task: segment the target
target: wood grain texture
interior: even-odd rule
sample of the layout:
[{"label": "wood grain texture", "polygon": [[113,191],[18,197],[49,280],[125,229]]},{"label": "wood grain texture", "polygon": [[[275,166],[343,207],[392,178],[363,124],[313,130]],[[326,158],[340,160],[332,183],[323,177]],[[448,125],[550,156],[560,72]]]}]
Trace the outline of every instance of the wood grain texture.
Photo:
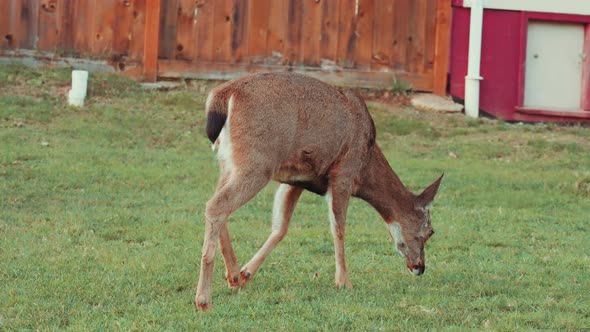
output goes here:
[{"label": "wood grain texture", "polygon": [[286,55],[286,44],[288,25],[285,23],[288,21],[289,13],[289,3],[285,0],[274,0],[270,2],[267,42],[266,53],[271,56],[265,62],[273,64],[283,64],[287,62]]},{"label": "wood grain texture", "polygon": [[337,62],[340,67],[345,68],[355,68],[355,52],[357,48],[357,36],[356,32],[357,18],[355,14],[356,10],[356,4],[355,0],[346,0],[341,3],[338,24],[338,43]]},{"label": "wood grain texture", "polygon": [[113,27],[113,32],[112,53],[118,56],[127,56],[130,46],[131,39],[130,37],[133,19],[133,7],[130,0],[119,1],[114,5],[115,17]]},{"label": "wood grain texture", "polygon": [[359,0],[359,4],[356,28],[356,36],[357,40],[355,54],[355,58],[358,69],[370,69],[372,60],[374,19],[374,0]]},{"label": "wood grain texture", "polygon": [[288,6],[287,35],[285,46],[285,56],[288,64],[293,65],[300,64],[299,57],[301,47],[303,14],[302,2],[299,0],[288,0],[289,8]]},{"label": "wood grain texture", "polygon": [[202,61],[211,61],[213,58],[213,40],[214,16],[216,0],[202,0],[197,3],[196,8],[197,11],[195,19],[196,23],[195,30],[196,28],[196,37],[194,41],[195,45],[195,59]]},{"label": "wood grain texture", "polygon": [[33,49],[38,49],[39,31],[39,12],[40,0],[21,0],[20,27],[24,31],[20,34],[19,45],[20,48]]},{"label": "wood grain texture", "polygon": [[418,20],[413,21],[416,17],[409,18],[411,9],[410,2],[414,3],[414,0],[394,0],[393,9],[393,40],[392,48],[390,49],[391,67],[395,70],[405,70],[407,63],[407,53],[408,45],[412,37],[409,30],[410,24],[414,25],[418,25]]},{"label": "wood grain texture", "polygon": [[233,27],[231,33],[231,62],[240,62],[247,53],[248,45],[248,35],[247,33],[249,21],[248,8],[250,0],[239,0],[234,3],[232,14]]},{"label": "wood grain texture", "polygon": [[58,46],[65,52],[63,53],[71,56],[76,55],[77,51],[75,49],[75,37],[76,23],[75,19],[76,7],[79,5],[79,1],[64,1],[59,3],[59,9],[57,12],[57,18]]},{"label": "wood grain texture", "polygon": [[45,51],[56,52],[58,44],[58,28],[57,13],[60,8],[56,0],[40,0],[41,7],[39,11],[38,41],[37,48],[40,50]]},{"label": "wood grain texture", "polygon": [[319,66],[320,62],[320,50],[322,21],[322,8],[321,1],[309,0],[303,0],[302,31],[300,63],[310,66]]},{"label": "wood grain texture", "polygon": [[73,32],[74,44],[77,53],[81,56],[90,56],[92,52],[95,37],[94,34],[96,17],[95,12],[96,0],[89,0],[87,1],[77,1],[74,12],[76,16],[75,24],[75,28]]},{"label": "wood grain texture", "polygon": [[390,0],[375,0],[374,7],[374,20],[373,43],[373,51],[371,68],[377,70],[391,69],[394,62],[392,59],[392,47],[400,42],[394,39],[393,33],[394,29],[394,3]]},{"label": "wood grain texture", "polygon": [[214,23],[214,30],[213,34],[214,46],[213,60],[220,62],[230,62],[232,53],[231,50],[231,46],[233,23],[233,12],[234,0],[215,0]]},{"label": "wood grain texture", "polygon": [[176,39],[178,23],[178,16],[179,0],[161,0],[159,31],[159,57],[165,59],[173,59],[176,51]]},{"label": "wood grain texture", "polygon": [[94,40],[92,47],[92,51],[93,55],[103,58],[108,58],[112,51],[113,45],[113,37],[115,33],[114,29],[115,25],[116,11],[117,0],[96,0],[95,6],[92,15],[94,15],[95,19],[93,23],[92,29]]},{"label": "wood grain texture", "polygon": [[180,60],[192,61],[195,57],[195,50],[196,42],[195,44],[196,33],[195,10],[198,4],[193,0],[179,0],[177,14],[176,42],[174,56],[175,59]]},{"label": "wood grain texture", "polygon": [[10,7],[15,5],[15,3],[6,1],[0,1],[0,51],[4,49],[13,48],[18,36],[16,36],[18,30],[12,30],[11,25],[10,18],[14,16],[13,11]]},{"label": "wood grain texture", "polygon": [[26,33],[24,33],[24,28],[27,24],[21,24],[22,1],[0,1],[0,49],[18,49],[22,43],[24,45],[23,38],[26,38]]},{"label": "wood grain texture", "polygon": [[[2,0],[0,4],[0,33],[2,49],[16,49],[20,48],[53,52],[59,56],[89,57],[106,59],[119,70],[156,79],[158,60],[179,60],[194,64],[200,63],[233,64],[222,68],[236,68],[240,65],[289,69],[302,66],[307,70],[316,69],[336,73],[344,71],[381,72],[409,77],[421,77],[417,81],[422,90],[435,86],[438,93],[443,93],[446,87],[450,34],[451,0],[173,0]],[[423,84],[424,77],[430,77],[431,83]],[[154,6],[155,1],[159,4],[157,15]],[[363,74],[363,81],[371,76]]]},{"label": "wood grain texture", "polygon": [[432,81],[433,79],[433,92],[439,95],[446,95],[447,89],[448,72],[451,37],[451,0],[436,0],[436,26],[435,30],[436,32],[434,50],[434,59]]},{"label": "wood grain texture", "polygon": [[425,27],[424,34],[425,32],[424,43],[424,72],[432,72],[433,68],[434,60],[434,53],[436,34],[436,25],[437,21],[436,16],[436,4],[437,0],[427,0],[426,14],[425,21]]},{"label": "wood grain texture", "polygon": [[132,18],[130,30],[130,44],[128,54],[129,59],[133,61],[141,61],[143,57],[144,49],[144,32],[145,28],[146,8],[146,0],[136,0],[132,2],[132,13],[131,11]]},{"label": "wood grain texture", "polygon": [[338,53],[338,42],[339,20],[341,0],[329,0],[327,1],[322,1],[322,22],[320,42],[320,58],[326,60],[336,62]]},{"label": "wood grain texture", "polygon": [[156,82],[158,75],[158,54],[159,46],[160,18],[161,0],[146,0],[145,15],[145,25],[143,61],[143,72],[144,80],[151,82]]},{"label": "wood grain texture", "polygon": [[271,4],[271,0],[254,0],[248,2],[248,16],[247,37],[247,57],[245,60],[248,62],[263,62],[265,57],[271,54],[267,51],[267,44],[269,32],[269,25]]},{"label": "wood grain texture", "polygon": [[407,28],[407,41],[405,63],[405,70],[408,72],[416,72],[421,73],[424,71],[425,33],[426,26],[427,2],[426,0],[422,1],[408,1],[408,13],[404,16],[415,18],[415,21],[406,20]]}]

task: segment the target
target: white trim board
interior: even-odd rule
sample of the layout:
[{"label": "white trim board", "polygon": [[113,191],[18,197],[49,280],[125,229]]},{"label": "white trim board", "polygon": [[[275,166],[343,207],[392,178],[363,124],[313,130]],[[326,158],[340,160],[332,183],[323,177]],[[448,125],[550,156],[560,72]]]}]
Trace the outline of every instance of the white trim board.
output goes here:
[{"label": "white trim board", "polygon": [[[560,1],[552,0],[482,0],[485,9],[511,10],[518,11],[528,11],[565,14],[590,15],[590,0],[564,0]],[[471,7],[473,0],[463,0],[463,7]]]}]

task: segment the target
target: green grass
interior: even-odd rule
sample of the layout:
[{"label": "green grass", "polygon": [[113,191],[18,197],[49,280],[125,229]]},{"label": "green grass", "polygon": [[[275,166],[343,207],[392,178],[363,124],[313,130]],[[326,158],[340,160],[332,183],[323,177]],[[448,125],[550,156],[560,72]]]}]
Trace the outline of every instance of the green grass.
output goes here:
[{"label": "green grass", "polygon": [[[436,234],[427,245],[425,275],[418,279],[407,272],[403,260],[395,252],[381,219],[366,203],[354,199],[349,210],[346,245],[349,273],[354,289],[350,291],[335,290],[333,252],[324,199],[305,192],[295,213],[290,232],[247,287],[235,292],[225,288],[221,256],[217,256],[213,289],[214,309],[205,313],[196,312],[193,303],[202,243],[204,206],[213,191],[217,177],[216,161],[203,132],[205,93],[213,83],[195,82],[172,92],[145,92],[135,83],[119,76],[91,73],[87,105],[79,110],[64,103],[69,81],[69,70],[31,70],[11,65],[0,68],[0,330],[287,330],[351,331],[356,330],[578,330],[590,328],[590,236],[590,191],[590,128],[546,125],[515,125],[489,120],[466,120],[463,116],[423,113],[401,106],[392,110],[372,109],[378,129],[378,141],[396,171],[412,191],[420,191],[444,171],[446,175],[432,212]],[[244,263],[256,252],[269,233],[273,183],[230,219],[230,229],[239,262]]]}]

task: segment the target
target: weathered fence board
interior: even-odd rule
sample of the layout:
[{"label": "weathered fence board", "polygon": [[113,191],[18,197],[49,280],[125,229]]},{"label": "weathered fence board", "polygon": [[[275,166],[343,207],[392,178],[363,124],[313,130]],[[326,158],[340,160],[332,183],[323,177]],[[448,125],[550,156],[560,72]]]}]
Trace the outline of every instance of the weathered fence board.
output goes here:
[{"label": "weathered fence board", "polygon": [[[406,70],[408,65],[407,56],[408,52],[407,51],[412,39],[412,32],[409,28],[410,20],[408,16],[413,14],[410,7],[409,2],[414,2],[410,0],[395,0],[393,7],[393,27],[391,28],[393,35],[393,46],[390,50],[390,65],[396,70]],[[419,17],[412,17],[412,20],[416,20],[412,24],[412,28],[418,25],[417,21],[421,23]],[[387,49],[387,43],[384,47]]]},{"label": "weathered fence board", "polygon": [[287,65],[295,65],[300,64],[299,58],[302,38],[303,6],[303,1],[289,0],[287,27],[287,39],[285,51],[286,54],[284,55],[287,59]]},{"label": "weathered fence board", "polygon": [[[340,11],[338,23],[338,50],[336,59],[328,59],[331,60],[335,60],[340,67],[353,69],[355,66],[355,53],[357,37],[356,30],[356,19],[354,3],[346,3],[340,6]],[[349,6],[352,5],[352,8]]]},{"label": "weathered fence board", "polygon": [[340,5],[340,1],[324,1],[322,4],[322,27],[320,40],[320,54],[327,59],[334,59],[337,57],[338,47],[338,35],[339,23]]},{"label": "weathered fence board", "polygon": [[304,1],[302,11],[302,20],[303,18],[301,36],[301,55],[299,59],[300,62],[310,66],[319,66],[320,62],[320,45],[322,17],[322,8],[320,2],[312,1]]},{"label": "weathered fence board", "polygon": [[[141,59],[144,52],[144,40],[145,26],[146,0],[134,0],[131,5],[131,18],[129,36],[129,48],[127,52],[127,56],[131,61]],[[119,66],[121,70],[125,69],[125,65]],[[123,50],[121,54],[125,54]]]},{"label": "weathered fence board", "polygon": [[160,32],[158,23],[161,17],[161,9],[159,0],[146,0],[145,15],[144,43],[143,62],[143,74],[148,81],[156,81],[158,74],[158,42],[160,38]]},{"label": "weathered fence board", "polygon": [[19,10],[12,13],[15,17],[15,22],[18,22],[18,25],[14,25],[12,30],[14,35],[19,35],[19,48],[35,49],[38,46],[37,41],[37,32],[39,28],[39,0],[23,0],[19,6],[14,6],[15,8],[19,8]]},{"label": "weathered fence board", "polygon": [[272,64],[284,64],[276,62],[281,60],[274,57],[274,54],[283,54],[286,46],[287,32],[287,23],[289,12],[289,4],[285,1],[278,1],[274,0],[271,1],[267,42],[267,52],[271,57],[268,62]]},{"label": "weathered fence board", "polygon": [[196,30],[194,12],[195,14],[196,4],[194,0],[180,0],[178,4],[178,18],[177,23],[176,46],[175,59],[180,60],[192,61],[195,60],[196,34]]},{"label": "weathered fence board", "polygon": [[249,27],[248,17],[250,12],[248,9],[249,0],[244,0],[240,1],[234,1],[233,12],[233,28],[231,38],[231,53],[232,55],[230,61],[235,62],[248,61],[243,58],[248,54],[247,43],[248,43],[247,34]]},{"label": "weathered fence board", "polygon": [[371,68],[377,70],[400,69],[393,67],[393,63],[391,60],[393,49],[396,45],[397,41],[393,39],[394,32],[393,27],[394,10],[393,12],[394,5],[393,1],[383,0],[375,0],[375,12],[373,28],[374,30],[374,35],[372,47],[372,59]]},{"label": "weathered fence board", "polygon": [[433,67],[433,91],[438,94],[446,94],[447,90],[449,61],[451,32],[450,26],[451,22],[451,0],[436,0],[435,20],[437,23],[435,27],[435,33]]},{"label": "weathered fence board", "polygon": [[249,7],[248,12],[250,14],[249,21],[250,28],[248,29],[247,46],[248,54],[256,55],[249,61],[257,62],[262,60],[270,54],[267,49],[269,19],[271,0],[255,0],[248,3]]},{"label": "weathered fence board", "polygon": [[227,0],[216,0],[214,6],[214,20],[213,27],[214,53],[213,60],[217,62],[227,62],[231,57],[231,41],[233,25],[233,1]]},{"label": "weathered fence board", "polygon": [[358,68],[363,69],[370,69],[372,60],[372,48],[374,36],[373,34],[374,26],[374,0],[359,0],[358,15],[356,25],[356,35],[357,40],[355,50],[355,58]]},{"label": "weathered fence board", "polygon": [[196,50],[195,59],[199,61],[213,61],[213,48],[214,38],[213,31],[215,14],[214,10],[215,0],[203,0],[196,5],[195,19],[196,39],[197,40],[193,41]]},{"label": "weathered fence board", "polygon": [[[348,85],[391,86],[394,77],[407,80],[417,89],[444,93],[448,58],[448,35],[450,16],[450,0],[164,0],[0,0],[0,32],[2,37],[1,50],[27,49],[52,52],[58,56],[83,57],[109,60],[116,69],[135,75],[142,74],[152,79],[157,76],[194,77],[229,77],[256,70],[293,70],[311,73],[330,72],[330,77]],[[144,69],[138,72],[127,64],[141,64]],[[149,15],[159,15],[154,19]]]},{"label": "weathered fence board", "polygon": [[160,17],[159,40],[159,44],[158,53],[160,57],[168,59],[175,59],[176,41],[177,38],[178,0],[166,0],[161,3],[166,5],[161,6]]}]

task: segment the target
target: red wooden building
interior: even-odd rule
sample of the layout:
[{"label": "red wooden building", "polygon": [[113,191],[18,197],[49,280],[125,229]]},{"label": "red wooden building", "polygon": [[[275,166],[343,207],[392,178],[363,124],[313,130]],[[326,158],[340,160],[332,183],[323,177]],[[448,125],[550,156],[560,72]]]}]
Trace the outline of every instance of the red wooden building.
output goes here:
[{"label": "red wooden building", "polygon": [[[479,101],[474,107],[474,115],[479,111],[508,121],[590,122],[590,0],[555,1],[551,0],[453,0],[452,30],[451,34],[450,91],[454,98],[465,102],[467,114],[470,99],[475,98]],[[477,53],[477,49],[469,51],[470,29],[473,33],[472,40],[481,35],[480,61],[473,63],[476,72],[468,73],[470,53]],[[475,31],[470,27],[477,27],[477,21],[473,21],[471,16],[476,10],[477,2],[483,6],[481,32]],[[480,94],[468,91],[472,83],[480,87],[473,89]]]}]

